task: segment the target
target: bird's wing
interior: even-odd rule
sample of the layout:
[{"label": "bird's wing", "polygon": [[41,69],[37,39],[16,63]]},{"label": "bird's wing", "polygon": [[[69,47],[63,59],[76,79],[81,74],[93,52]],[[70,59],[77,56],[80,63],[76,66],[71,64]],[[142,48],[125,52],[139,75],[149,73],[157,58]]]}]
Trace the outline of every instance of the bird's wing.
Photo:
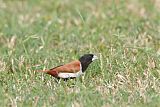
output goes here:
[{"label": "bird's wing", "polygon": [[80,63],[80,61],[76,60],[78,61],[73,61],[67,64],[55,67],[55,68],[50,69],[50,71],[54,71],[58,73],[75,73],[79,71],[80,71],[80,66],[81,68]]}]

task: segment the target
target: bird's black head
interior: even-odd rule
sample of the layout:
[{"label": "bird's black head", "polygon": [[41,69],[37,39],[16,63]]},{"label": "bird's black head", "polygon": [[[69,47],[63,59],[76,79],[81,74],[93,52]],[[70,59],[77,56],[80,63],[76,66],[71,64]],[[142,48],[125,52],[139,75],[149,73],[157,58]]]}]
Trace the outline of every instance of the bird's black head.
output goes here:
[{"label": "bird's black head", "polygon": [[98,57],[92,54],[86,54],[82,56],[79,60],[81,63],[82,68],[82,72],[84,72],[86,70],[90,63],[97,59],[98,59]]}]

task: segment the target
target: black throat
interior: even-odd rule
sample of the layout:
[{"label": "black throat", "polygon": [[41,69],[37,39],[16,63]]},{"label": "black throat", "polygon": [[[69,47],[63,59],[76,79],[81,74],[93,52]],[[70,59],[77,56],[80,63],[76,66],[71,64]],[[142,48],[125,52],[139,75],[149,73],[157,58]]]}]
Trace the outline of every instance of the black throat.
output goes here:
[{"label": "black throat", "polygon": [[79,61],[81,62],[82,72],[84,72],[88,67],[91,62],[92,64],[92,59],[94,55],[92,54],[87,54],[83,55],[82,57],[80,57]]},{"label": "black throat", "polygon": [[86,62],[82,60],[80,60],[82,69],[82,72],[84,72],[88,67],[91,62]]}]

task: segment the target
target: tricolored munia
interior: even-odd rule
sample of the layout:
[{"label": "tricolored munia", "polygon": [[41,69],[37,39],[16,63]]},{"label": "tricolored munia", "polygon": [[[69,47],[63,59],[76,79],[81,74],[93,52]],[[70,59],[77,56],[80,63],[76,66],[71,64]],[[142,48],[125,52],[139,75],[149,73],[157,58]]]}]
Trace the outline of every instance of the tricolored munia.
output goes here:
[{"label": "tricolored munia", "polygon": [[79,60],[76,60],[66,64],[58,66],[48,70],[43,70],[40,72],[44,72],[48,74],[54,76],[52,77],[66,79],[74,78],[78,77],[83,74],[88,67],[94,60],[98,59],[99,58],[95,55],[91,54],[86,54],[82,56],[82,58],[81,56]]}]

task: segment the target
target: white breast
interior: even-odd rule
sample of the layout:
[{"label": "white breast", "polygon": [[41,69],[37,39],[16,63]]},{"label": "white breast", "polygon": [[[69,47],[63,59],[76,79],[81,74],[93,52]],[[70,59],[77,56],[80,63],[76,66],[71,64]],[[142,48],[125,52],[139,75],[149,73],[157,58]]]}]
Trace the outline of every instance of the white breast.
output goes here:
[{"label": "white breast", "polygon": [[80,65],[80,71],[79,71],[75,73],[60,73],[59,72],[58,77],[63,78],[69,78],[78,77],[83,74],[82,69],[81,63]]}]

